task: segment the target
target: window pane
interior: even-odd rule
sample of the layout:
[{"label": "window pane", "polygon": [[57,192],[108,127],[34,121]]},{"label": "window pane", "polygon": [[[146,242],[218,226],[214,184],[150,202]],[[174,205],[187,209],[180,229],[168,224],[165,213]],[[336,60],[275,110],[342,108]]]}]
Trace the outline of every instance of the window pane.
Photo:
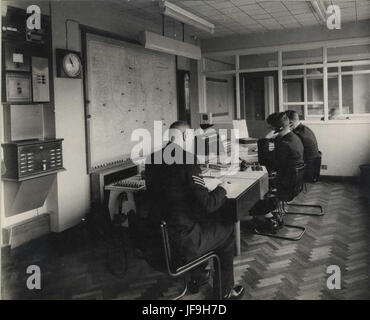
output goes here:
[{"label": "window pane", "polygon": [[339,91],[338,86],[339,88],[338,81],[338,76],[330,76],[328,79],[328,102],[329,110],[333,108],[339,110]]},{"label": "window pane", "polygon": [[290,65],[309,64],[313,64],[322,63],[323,61],[323,52],[321,48],[316,49],[306,50],[295,51],[283,52],[282,56],[283,64],[284,65]]},{"label": "window pane", "polygon": [[298,70],[284,70],[283,73],[283,77],[288,76],[292,76],[299,75],[303,76],[304,72],[303,68]]},{"label": "window pane", "polygon": [[338,67],[328,67],[328,73],[338,73],[339,69],[338,71]]},{"label": "window pane", "polygon": [[348,71],[359,71],[370,70],[370,63],[369,65],[353,66],[345,66],[341,67],[341,71],[343,72]]},{"label": "window pane", "polygon": [[233,57],[218,57],[214,59],[205,59],[205,68],[206,72],[221,71],[228,71],[235,70],[235,58]]},{"label": "window pane", "polygon": [[[310,74],[310,77],[307,78],[307,101],[310,102],[322,102],[323,100],[323,77],[321,72],[317,70],[312,70]],[[314,74],[313,71],[317,71]]]},{"label": "window pane", "polygon": [[240,69],[252,69],[259,68],[276,67],[277,65],[277,52],[273,53],[248,55],[246,55],[240,56],[239,59]]},{"label": "window pane", "polygon": [[303,120],[304,120],[304,106],[302,105],[284,105],[283,107],[284,111],[291,110],[293,110],[297,112],[299,116],[300,119]]},{"label": "window pane", "polygon": [[284,81],[283,79],[284,90],[283,94],[284,100],[284,102],[302,102],[304,101],[303,90],[303,79],[285,79]]},{"label": "window pane", "polygon": [[366,45],[361,45],[351,46],[332,48],[328,48],[327,52],[328,56],[328,62],[335,62],[339,60],[346,61],[346,60],[357,59],[366,59],[369,57],[370,53],[370,45],[368,44]]},{"label": "window pane", "polygon": [[309,116],[320,115],[324,116],[324,105],[322,104],[308,104],[307,109],[308,107],[308,114]]},{"label": "window pane", "polygon": [[346,75],[342,76],[343,105],[343,114],[353,114],[370,113],[370,74],[360,74],[356,75]]}]

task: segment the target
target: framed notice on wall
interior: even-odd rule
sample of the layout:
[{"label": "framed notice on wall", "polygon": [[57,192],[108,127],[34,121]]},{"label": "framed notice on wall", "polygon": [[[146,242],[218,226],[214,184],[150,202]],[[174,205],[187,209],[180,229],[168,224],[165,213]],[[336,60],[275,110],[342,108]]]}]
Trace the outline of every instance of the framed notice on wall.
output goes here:
[{"label": "framed notice on wall", "polygon": [[207,105],[207,113],[211,113],[214,118],[220,117],[224,118],[229,116],[232,104],[232,83],[229,79],[217,78],[211,78],[207,77],[206,80]]}]

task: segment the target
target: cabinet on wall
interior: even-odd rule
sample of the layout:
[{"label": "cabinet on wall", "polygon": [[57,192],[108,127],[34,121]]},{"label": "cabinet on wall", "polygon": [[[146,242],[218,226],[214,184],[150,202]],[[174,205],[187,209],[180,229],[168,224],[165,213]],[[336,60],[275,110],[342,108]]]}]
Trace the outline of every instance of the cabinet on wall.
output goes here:
[{"label": "cabinet on wall", "polygon": [[3,144],[5,169],[2,177],[6,180],[16,180],[21,181],[27,179],[38,177],[48,174],[57,170],[63,170],[62,145],[62,139],[47,139],[41,140],[20,141]]},{"label": "cabinet on wall", "polygon": [[44,204],[57,172],[63,169],[63,156],[62,139],[56,139],[55,134],[52,40],[51,35],[51,21],[49,16],[41,14],[41,29],[27,30],[27,14],[25,10],[13,7],[7,6],[6,15],[2,17],[2,104],[4,135],[2,146],[3,155],[2,164],[2,178],[4,185],[5,217],[38,208]]}]

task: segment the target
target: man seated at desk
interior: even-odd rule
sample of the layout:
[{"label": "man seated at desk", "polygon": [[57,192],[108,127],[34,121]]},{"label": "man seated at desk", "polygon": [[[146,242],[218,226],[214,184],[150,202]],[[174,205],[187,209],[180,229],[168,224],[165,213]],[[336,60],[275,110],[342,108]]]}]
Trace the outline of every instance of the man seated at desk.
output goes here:
[{"label": "man seated at desk", "polygon": [[[273,151],[269,151],[269,147],[270,139],[261,139],[258,141],[259,155],[259,160],[262,164],[267,166],[268,172],[277,172],[277,180],[276,184],[277,190],[277,196],[267,196],[266,199],[260,201],[252,208],[251,213],[255,218],[256,227],[268,233],[276,233],[282,225],[282,221],[280,217],[274,216],[272,212],[277,208],[279,193],[290,187],[290,181],[288,173],[290,168],[294,168],[304,164],[303,157],[303,145],[298,136],[291,131],[287,115],[284,112],[271,114],[266,120],[273,132],[275,137],[273,140],[275,146]],[[264,158],[262,162],[260,158]]]},{"label": "man seated at desk", "polygon": [[315,163],[315,159],[322,157],[318,149],[318,145],[316,137],[313,131],[308,127],[304,125],[300,122],[298,113],[293,110],[289,110],[285,112],[290,121],[291,130],[300,138],[304,147],[304,161],[306,165],[305,174],[306,178],[310,180],[314,179]]},{"label": "man seated at desk", "polygon": [[[225,299],[240,299],[244,293],[244,287],[234,285],[234,273],[233,266],[234,248],[233,221],[224,218],[219,210],[226,200],[227,184],[223,182],[213,191],[209,192],[201,175],[201,170],[196,157],[193,153],[186,151],[183,146],[192,144],[186,130],[190,128],[187,123],[179,121],[170,125],[170,141],[165,148],[151,155],[150,162],[146,164],[145,170],[146,176],[146,186],[152,208],[149,215],[153,225],[159,226],[160,221],[166,221],[168,228],[171,246],[176,257],[183,262],[191,260],[211,251],[215,251],[221,261],[222,294]],[[210,273],[206,274],[203,267],[192,274],[192,282],[199,284],[205,282]],[[163,164],[157,164],[159,159]],[[169,154],[173,162],[169,161]]]}]

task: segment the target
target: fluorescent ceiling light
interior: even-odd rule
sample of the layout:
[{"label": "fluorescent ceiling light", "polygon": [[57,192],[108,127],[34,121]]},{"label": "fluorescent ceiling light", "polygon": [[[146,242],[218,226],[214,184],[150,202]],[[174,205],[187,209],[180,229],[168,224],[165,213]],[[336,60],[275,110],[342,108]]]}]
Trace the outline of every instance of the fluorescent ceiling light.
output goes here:
[{"label": "fluorescent ceiling light", "polygon": [[147,31],[144,31],[140,37],[140,41],[144,46],[145,48],[166,53],[185,57],[198,60],[201,59],[201,51],[200,47],[190,44],[169,38],[162,36],[158,34]]},{"label": "fluorescent ceiling light", "polygon": [[322,22],[326,22],[326,8],[323,2],[319,0],[312,0],[308,2],[310,2],[312,7],[317,15],[321,21]]},{"label": "fluorescent ceiling light", "polygon": [[180,21],[196,28],[214,34],[215,25],[197,16],[192,13],[181,8],[168,1],[161,0],[159,3],[161,13],[176,20]]}]

